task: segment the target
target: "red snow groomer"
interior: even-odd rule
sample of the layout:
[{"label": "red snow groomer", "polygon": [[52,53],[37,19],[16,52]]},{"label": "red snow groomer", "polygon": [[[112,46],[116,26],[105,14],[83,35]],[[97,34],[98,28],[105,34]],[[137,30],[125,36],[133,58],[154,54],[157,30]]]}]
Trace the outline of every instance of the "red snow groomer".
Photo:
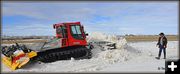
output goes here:
[{"label": "red snow groomer", "polygon": [[[3,56],[1,61],[6,65],[10,67],[13,70],[17,70],[15,69],[20,68],[25,65],[30,61],[39,61],[47,63],[49,62],[53,62],[59,60],[65,60],[73,58],[76,59],[87,59],[91,58],[91,46],[93,45],[88,45],[86,38],[87,34],[85,34],[84,29],[84,27],[79,23],[81,22],[73,22],[69,23],[62,23],[54,24],[53,27],[56,31],[56,37],[46,42],[35,43],[34,47],[33,45],[26,48],[26,46],[24,45],[18,45],[18,43],[15,44],[17,45],[13,45],[8,47],[6,46],[1,48],[2,54]],[[36,45],[38,46],[35,46]]]},{"label": "red snow groomer", "polygon": [[45,42],[39,52],[37,52],[37,56],[33,58],[33,59],[44,62],[51,62],[59,60],[64,60],[71,59],[71,57],[75,58],[76,59],[86,59],[91,58],[91,49],[89,49],[87,48],[88,44],[86,40],[86,38],[87,34],[85,34],[84,29],[80,22],[71,22],[69,23],[61,23],[55,24],[54,23],[53,28],[56,29],[56,37],[53,39],[47,42]]}]

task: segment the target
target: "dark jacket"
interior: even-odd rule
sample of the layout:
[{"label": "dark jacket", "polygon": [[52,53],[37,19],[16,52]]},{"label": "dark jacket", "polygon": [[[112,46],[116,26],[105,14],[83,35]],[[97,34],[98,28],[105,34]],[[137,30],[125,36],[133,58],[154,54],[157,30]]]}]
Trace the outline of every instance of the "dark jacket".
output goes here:
[{"label": "dark jacket", "polygon": [[[163,46],[165,46],[166,48],[167,44],[167,38],[164,36],[162,40],[163,42]],[[160,48],[160,43],[161,37],[159,37],[157,45],[159,45]]]}]

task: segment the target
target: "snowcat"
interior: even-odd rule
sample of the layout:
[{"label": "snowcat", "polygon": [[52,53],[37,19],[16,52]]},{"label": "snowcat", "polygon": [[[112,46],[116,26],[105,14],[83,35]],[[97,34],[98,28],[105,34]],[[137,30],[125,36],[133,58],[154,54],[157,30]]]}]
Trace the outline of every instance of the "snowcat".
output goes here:
[{"label": "snowcat", "polygon": [[[34,44],[38,44],[38,48],[34,48],[35,46],[28,47],[28,46],[23,45],[21,46],[16,43],[16,47],[15,45],[13,45],[9,47],[6,46],[1,48],[3,59],[2,57],[2,62],[13,70],[15,70],[18,68],[20,68],[26,64],[30,61],[40,61],[46,63],[53,62],[59,60],[67,60],[72,58],[77,59],[90,59],[91,57],[91,51],[92,45],[89,45],[86,40],[86,36],[89,35],[85,33],[84,28],[81,24],[80,22],[72,22],[68,23],[62,23],[54,24],[53,27],[56,31],[56,37],[46,42],[41,42],[40,44],[36,43]],[[39,48],[41,49],[38,49]]]},{"label": "snowcat", "polygon": [[80,22],[71,22],[67,23],[61,23],[55,24],[54,23],[53,28],[56,29],[56,34],[55,38],[47,42],[43,43],[43,44],[39,51],[38,49],[37,56],[32,59],[47,63],[49,62],[53,62],[59,60],[65,60],[73,58],[76,59],[87,59],[91,58],[91,49],[87,48],[92,46],[90,44],[88,47],[88,44],[86,40],[86,36],[89,35],[85,33],[84,28],[81,24]]}]

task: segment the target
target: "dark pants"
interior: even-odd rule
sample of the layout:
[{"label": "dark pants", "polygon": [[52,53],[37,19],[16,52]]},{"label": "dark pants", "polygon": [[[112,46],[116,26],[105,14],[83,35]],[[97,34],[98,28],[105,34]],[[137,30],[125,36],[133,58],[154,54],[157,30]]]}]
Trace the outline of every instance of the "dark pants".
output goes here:
[{"label": "dark pants", "polygon": [[159,53],[158,57],[160,58],[162,50],[163,50],[164,54],[164,58],[166,58],[166,48],[164,48],[161,44],[159,47]]}]

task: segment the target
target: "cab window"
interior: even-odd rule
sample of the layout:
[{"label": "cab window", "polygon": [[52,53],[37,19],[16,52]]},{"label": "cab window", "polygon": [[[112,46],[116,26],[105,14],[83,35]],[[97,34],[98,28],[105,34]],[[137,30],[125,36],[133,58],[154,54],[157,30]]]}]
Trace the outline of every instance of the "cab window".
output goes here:
[{"label": "cab window", "polygon": [[74,38],[79,39],[83,39],[83,37],[80,26],[78,25],[72,25],[71,28],[71,33]]}]

